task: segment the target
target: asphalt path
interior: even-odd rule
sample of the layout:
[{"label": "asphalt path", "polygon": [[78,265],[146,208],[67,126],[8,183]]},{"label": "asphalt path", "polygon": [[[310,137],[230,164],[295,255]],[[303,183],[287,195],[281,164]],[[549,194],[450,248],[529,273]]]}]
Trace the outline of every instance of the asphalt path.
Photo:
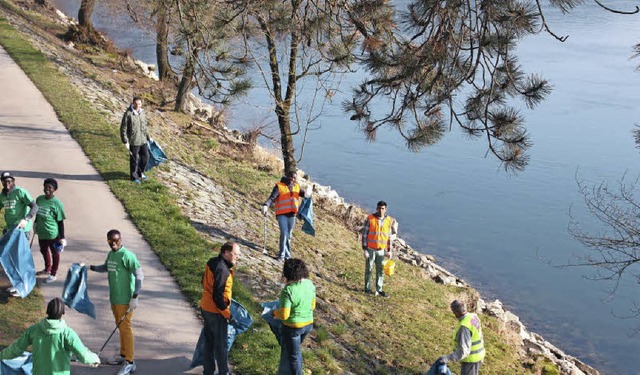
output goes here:
[{"label": "asphalt path", "polygon": [[[61,257],[57,280],[49,284],[43,284],[44,276],[37,279],[46,302],[61,295],[66,273],[72,263],[103,264],[109,250],[106,240],[107,231],[114,228],[121,231],[124,246],[135,253],[144,271],[145,278],[139,300],[139,307],[134,311],[135,359],[138,368],[137,374],[168,374],[201,373],[199,369],[188,371],[191,357],[202,325],[195,312],[182,295],[177,285],[128,216],[121,203],[117,200],[80,147],[57,118],[53,109],[33,84],[0,46],[0,161],[0,170],[9,171],[16,176],[16,185],[28,190],[34,199],[42,194],[43,180],[48,177],[57,178],[59,186],[56,196],[64,203],[66,215],[65,230],[68,245]],[[107,277],[105,273],[89,272],[88,283],[89,297],[96,307],[97,320],[67,308],[64,319],[78,334],[86,346],[97,353],[115,326],[109,302]],[[104,365],[94,369],[73,362],[71,374],[115,374],[119,367]],[[117,331],[101,355],[102,361],[118,352],[119,339]],[[44,264],[36,239],[32,251],[36,270],[42,270]],[[200,265],[194,265],[194,272],[202,272]]]}]

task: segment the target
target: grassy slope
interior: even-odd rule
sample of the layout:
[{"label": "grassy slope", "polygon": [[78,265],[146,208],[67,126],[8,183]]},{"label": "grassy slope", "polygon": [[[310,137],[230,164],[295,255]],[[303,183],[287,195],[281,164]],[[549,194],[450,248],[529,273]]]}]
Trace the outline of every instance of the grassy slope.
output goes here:
[{"label": "grassy slope", "polygon": [[[318,307],[316,331],[309,343],[313,350],[305,351],[305,366],[314,373],[341,373],[346,370],[358,373],[422,373],[437,356],[450,351],[450,336],[456,322],[446,307],[451,299],[474,291],[438,285],[429,280],[421,270],[404,264],[398,266],[397,274],[387,280],[387,290],[394,294],[391,300],[370,298],[360,293],[363,276],[362,258],[354,234],[328,213],[318,208],[317,237],[296,236],[295,248],[311,265],[321,302]],[[137,187],[126,180],[127,160],[114,127],[82,97],[61,73],[19,33],[5,21],[0,20],[0,42],[42,92],[110,186],[115,195],[120,199],[147,240],[178,282],[186,296],[195,304],[200,298],[200,269],[210,255],[211,244],[192,227],[164,185],[152,178],[149,183]],[[172,153],[210,176],[214,181],[238,192],[248,200],[266,196],[277,176],[256,169],[253,164],[220,156],[212,148],[216,144],[196,135],[186,135],[172,140],[168,146]],[[243,374],[264,374],[277,367],[279,348],[265,324],[258,318],[249,333],[240,336],[231,354],[237,372]],[[483,317],[488,354],[483,373],[499,374],[535,373],[535,369],[525,369],[495,320],[489,317]],[[235,298],[248,307],[254,317],[258,316],[260,309],[251,291],[236,282]],[[9,332],[0,324],[1,337],[9,339],[20,332]],[[239,278],[248,277],[255,271],[238,267]],[[182,115],[168,114],[178,121]],[[0,5],[9,6],[6,1],[0,0]],[[24,307],[14,305],[15,311]]]}]

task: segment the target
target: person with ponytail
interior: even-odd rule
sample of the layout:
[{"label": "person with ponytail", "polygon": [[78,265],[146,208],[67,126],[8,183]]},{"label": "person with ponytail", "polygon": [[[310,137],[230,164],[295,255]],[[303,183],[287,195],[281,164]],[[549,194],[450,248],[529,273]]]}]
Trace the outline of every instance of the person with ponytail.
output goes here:
[{"label": "person with ponytail", "polygon": [[78,361],[96,366],[100,365],[100,360],[98,356],[85,347],[77,334],[68,326],[62,318],[65,312],[65,306],[61,298],[56,298],[47,303],[46,318],[28,328],[23,335],[0,353],[0,360],[11,359],[21,356],[28,347],[32,346],[33,368],[33,375],[70,375],[70,365],[71,353],[75,354]]}]

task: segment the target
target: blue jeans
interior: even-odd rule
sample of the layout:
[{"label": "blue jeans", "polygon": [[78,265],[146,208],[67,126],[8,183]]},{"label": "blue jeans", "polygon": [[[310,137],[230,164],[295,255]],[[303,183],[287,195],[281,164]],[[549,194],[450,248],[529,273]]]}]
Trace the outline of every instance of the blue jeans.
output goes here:
[{"label": "blue jeans", "polygon": [[303,360],[301,348],[301,344],[313,328],[313,324],[308,325],[300,328],[293,328],[282,324],[281,335],[281,351],[278,375],[303,375],[302,366]]},{"label": "blue jeans", "polygon": [[295,215],[290,216],[284,215],[277,215],[276,218],[277,219],[280,231],[279,246],[279,252],[278,259],[285,259],[291,258],[291,249],[290,245],[291,241],[292,233],[295,226]]},{"label": "blue jeans", "polygon": [[219,375],[225,375],[230,374],[228,366],[227,347],[227,338],[228,324],[226,319],[220,314],[210,312],[202,310],[202,315],[204,319],[205,337],[203,351],[203,357],[204,375],[214,375],[217,366]]}]

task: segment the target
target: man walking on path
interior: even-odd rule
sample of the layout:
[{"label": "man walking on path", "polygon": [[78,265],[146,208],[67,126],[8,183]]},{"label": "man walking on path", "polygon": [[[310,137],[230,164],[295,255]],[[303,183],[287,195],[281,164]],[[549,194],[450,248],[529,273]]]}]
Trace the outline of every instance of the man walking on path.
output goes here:
[{"label": "man walking on path", "polygon": [[38,235],[38,240],[41,253],[43,256],[45,267],[42,271],[37,272],[38,275],[48,275],[44,283],[49,283],[55,281],[60,259],[60,254],[67,245],[64,232],[64,220],[65,218],[64,207],[61,201],[57,198],[54,195],[58,188],[58,184],[56,180],[52,178],[46,178],[43,183],[44,191],[44,195],[40,195],[36,200],[39,208],[36,216],[34,232]]},{"label": "man walking on path", "polygon": [[467,312],[465,301],[455,300],[450,305],[451,310],[458,320],[458,323],[453,335],[453,342],[455,349],[453,353],[439,357],[437,361],[447,364],[450,361],[461,361],[461,375],[478,375],[485,353],[480,319],[476,314]]},{"label": "man walking on path", "polygon": [[117,375],[126,375],[136,371],[136,365],[134,361],[134,339],[132,323],[133,310],[137,307],[139,294],[144,276],[139,263],[135,255],[123,246],[120,232],[114,229],[107,232],[107,241],[111,249],[103,265],[91,265],[90,270],[98,272],[108,272],[111,308],[115,319],[116,324],[120,323],[119,327],[120,339],[120,353],[106,363],[118,365],[123,364]]},{"label": "man walking on path", "polygon": [[200,303],[204,324],[205,336],[203,354],[204,375],[214,375],[217,365],[218,375],[225,375],[230,374],[228,363],[228,347],[227,339],[228,323],[232,318],[230,310],[234,272],[233,268],[240,254],[239,246],[234,242],[227,242],[221,246],[220,254],[216,257],[212,257],[207,263],[202,281],[203,291]]},{"label": "man walking on path", "polygon": [[297,183],[297,175],[296,171],[289,171],[274,187],[271,194],[262,207],[262,213],[266,216],[268,211],[268,207],[275,203],[275,213],[278,223],[280,231],[278,260],[281,261],[291,258],[291,238],[293,230],[295,226],[296,215],[297,215],[301,197],[309,197],[311,194],[311,185],[305,191],[301,191],[300,187]]},{"label": "man walking on path", "polygon": [[76,358],[81,362],[91,364],[96,368],[100,363],[98,356],[86,348],[74,330],[67,326],[62,317],[65,312],[65,306],[60,298],[55,298],[48,303],[46,313],[48,317],[29,327],[21,337],[0,353],[0,360],[11,359],[21,356],[26,349],[31,345],[33,354],[33,375],[59,374],[63,375],[70,374],[70,364],[71,354],[75,354]]},{"label": "man walking on path", "polygon": [[379,201],[376,208],[376,212],[368,216],[363,225],[362,242],[363,255],[365,259],[365,293],[372,293],[370,280],[374,264],[376,268],[376,275],[375,294],[386,298],[388,294],[382,291],[384,274],[383,271],[383,262],[386,255],[390,259],[392,256],[391,239],[397,230],[397,225],[392,217],[386,215],[387,207],[387,203],[383,201]]},{"label": "man walking on path", "polygon": [[149,158],[149,150],[146,142],[150,139],[147,128],[147,116],[142,107],[142,99],[139,97],[134,97],[133,102],[125,112],[122,119],[120,131],[121,140],[125,145],[129,152],[130,160],[130,179],[136,183],[147,178],[144,174]]}]

